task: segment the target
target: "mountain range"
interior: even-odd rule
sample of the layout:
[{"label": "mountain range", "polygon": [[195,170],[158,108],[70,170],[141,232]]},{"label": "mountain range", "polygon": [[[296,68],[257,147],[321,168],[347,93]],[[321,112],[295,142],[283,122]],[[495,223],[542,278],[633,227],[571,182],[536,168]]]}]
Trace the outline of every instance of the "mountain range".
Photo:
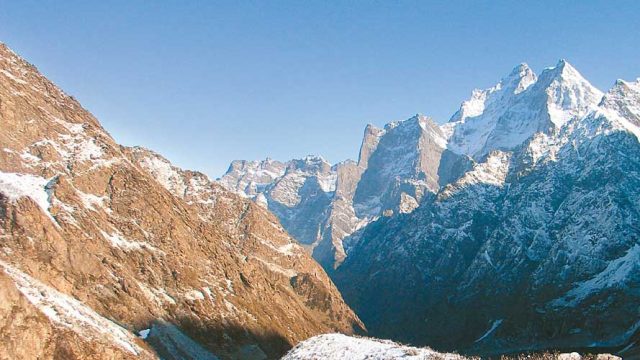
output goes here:
[{"label": "mountain range", "polygon": [[633,82],[619,80],[605,93],[592,86],[569,62],[562,60],[537,75],[525,64],[520,64],[490,89],[475,90],[443,126],[422,115],[388,124],[382,129],[367,125],[357,162],[347,160],[332,166],[316,155],[292,161],[234,161],[218,183],[255,201],[278,216],[286,230],[309,250],[335,281],[344,297],[366,325],[371,335],[440,349],[487,355],[552,348],[605,349],[638,355],[635,343],[640,337],[640,313],[636,305],[640,299],[640,228],[636,225],[640,219],[640,79]]},{"label": "mountain range", "polygon": [[[221,179],[213,180],[201,172],[181,169],[148,148],[120,146],[91,114],[6,46],[0,43],[0,337],[0,359],[209,359],[404,358],[463,359],[461,355],[431,350],[486,356],[554,349],[617,353],[629,358],[640,357],[640,238],[640,81],[618,81],[605,93],[595,88],[564,59],[537,75],[522,63],[490,89],[475,90],[444,125],[421,114],[380,127],[366,125],[357,161],[347,160],[333,165],[317,155],[293,160],[234,161]],[[350,336],[368,333],[383,340]]]}]

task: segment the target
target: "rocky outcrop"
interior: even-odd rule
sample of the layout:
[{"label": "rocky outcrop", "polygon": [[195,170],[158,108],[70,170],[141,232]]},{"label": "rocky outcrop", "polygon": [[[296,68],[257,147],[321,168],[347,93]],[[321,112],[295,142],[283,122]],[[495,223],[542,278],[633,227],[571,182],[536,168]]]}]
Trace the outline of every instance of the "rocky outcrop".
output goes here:
[{"label": "rocky outcrop", "polygon": [[181,170],[157,154],[141,148],[121,148],[86,110],[38,73],[36,69],[1,44],[0,51],[0,253],[1,266],[0,317],[3,339],[0,352],[11,358],[172,358],[276,358],[299,341],[327,331],[353,332],[363,327],[320,266],[290,237],[272,214],[257,204],[228,191],[197,172]]}]

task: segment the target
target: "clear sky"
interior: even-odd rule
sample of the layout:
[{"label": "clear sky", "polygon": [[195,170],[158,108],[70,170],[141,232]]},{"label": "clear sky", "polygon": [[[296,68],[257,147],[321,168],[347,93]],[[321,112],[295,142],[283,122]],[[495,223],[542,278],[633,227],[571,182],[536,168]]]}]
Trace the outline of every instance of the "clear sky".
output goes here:
[{"label": "clear sky", "polygon": [[260,159],[268,156],[281,160],[317,153],[332,162],[356,157],[366,123],[380,125],[422,113],[444,123],[475,87],[490,87],[519,63],[526,62],[537,72],[565,57],[595,85],[605,91],[617,78],[634,79],[640,75],[640,1],[325,1],[67,1],[0,0],[0,39],[36,66],[47,76],[93,112],[118,142],[128,145],[143,145],[159,152],[182,167],[204,171],[214,178],[222,174],[232,159]]}]

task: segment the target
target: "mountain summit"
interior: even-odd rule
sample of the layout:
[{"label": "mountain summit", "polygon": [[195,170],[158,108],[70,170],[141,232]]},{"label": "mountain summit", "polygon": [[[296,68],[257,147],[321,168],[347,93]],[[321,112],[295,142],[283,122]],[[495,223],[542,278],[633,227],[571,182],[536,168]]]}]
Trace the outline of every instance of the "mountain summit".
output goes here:
[{"label": "mountain summit", "polygon": [[450,135],[448,148],[454,152],[467,155],[478,159],[494,150],[509,150],[521,144],[537,132],[549,132],[557,130],[572,118],[582,116],[596,107],[603,94],[589,83],[577,70],[564,60],[560,60],[555,67],[545,69],[537,78],[526,65],[520,65],[494,87],[483,91],[475,90],[471,99],[463,103],[460,110],[453,116],[449,124],[444,125]]}]

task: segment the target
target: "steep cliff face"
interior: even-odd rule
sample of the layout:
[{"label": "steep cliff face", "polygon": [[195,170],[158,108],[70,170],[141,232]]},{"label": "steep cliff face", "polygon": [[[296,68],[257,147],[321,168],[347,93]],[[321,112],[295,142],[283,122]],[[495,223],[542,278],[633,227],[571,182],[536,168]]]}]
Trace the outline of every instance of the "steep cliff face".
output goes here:
[{"label": "steep cliff face", "polygon": [[[630,351],[639,335],[640,315],[637,308],[639,281],[638,263],[640,200],[637,189],[640,184],[640,130],[637,126],[637,83],[618,82],[601,100],[594,101],[597,94],[568,64],[562,62],[555,68],[545,70],[538,80],[514,96],[526,96],[530,103],[518,105],[518,111],[528,108],[532,115],[491,117],[487,115],[456,121],[463,126],[479,119],[496,124],[488,134],[487,141],[477,147],[483,154],[463,176],[440,189],[435,196],[426,198],[418,209],[409,214],[380,219],[365,228],[334,277],[345,297],[363,319],[373,335],[473,353],[490,354],[545,348],[605,348],[615,351]],[[501,121],[526,121],[523,132],[499,132],[521,138],[528,130],[533,131],[519,144],[509,141],[495,142]],[[457,141],[455,127],[450,145],[457,152],[464,141]],[[511,97],[500,97],[509,104],[514,104]],[[489,106],[475,114],[487,114]]]},{"label": "steep cliff face", "polygon": [[[269,211],[216,185],[201,173],[179,170],[160,156],[142,148],[124,148],[116,144],[96,119],[5,46],[0,44],[0,260],[1,267],[0,316],[3,340],[0,353],[9,358],[96,358],[157,358],[275,358],[299,341],[316,334],[332,331],[351,333],[362,326],[325,273],[287,233]],[[26,338],[34,346],[23,347]]]},{"label": "steep cliff face", "polygon": [[[439,186],[438,177],[438,167],[442,153],[446,147],[446,139],[438,126],[431,120],[423,116],[418,115],[405,121],[391,123],[386,126],[375,149],[370,155],[364,172],[358,183],[354,197],[354,206],[360,218],[376,218],[386,211],[401,212],[409,212],[413,210],[426,192],[436,192]],[[407,202],[411,202],[408,208],[402,208]]]}]

